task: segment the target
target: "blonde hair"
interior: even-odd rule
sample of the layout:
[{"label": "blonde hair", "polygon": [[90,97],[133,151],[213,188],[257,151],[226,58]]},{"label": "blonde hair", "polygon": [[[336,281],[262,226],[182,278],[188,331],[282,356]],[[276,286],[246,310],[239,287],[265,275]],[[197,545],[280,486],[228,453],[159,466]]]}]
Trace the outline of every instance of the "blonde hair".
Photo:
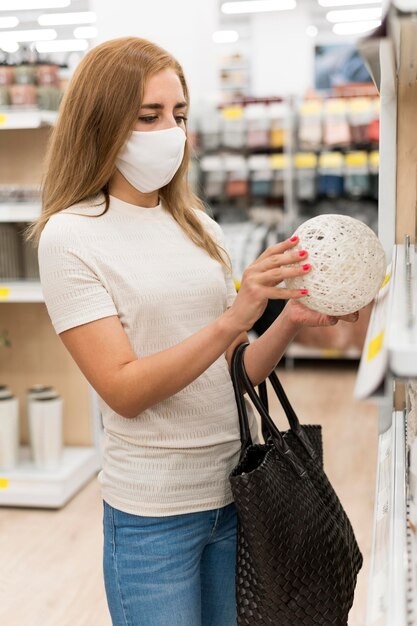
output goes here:
[{"label": "blonde hair", "polygon": [[[78,65],[62,101],[57,122],[52,132],[46,156],[46,166],[42,184],[42,213],[38,220],[30,225],[26,232],[27,239],[38,243],[43,228],[52,215],[75,204],[95,199],[104,193],[105,205],[103,215],[109,208],[108,183],[114,172],[116,157],[132,131],[143,99],[145,83],[151,75],[168,68],[173,69],[179,77],[187,104],[189,104],[189,93],[181,66],[167,51],[144,39],[133,37],[126,37],[107,41],[97,46],[87,53]],[[172,181],[160,190],[160,196],[164,206],[191,240],[224,266],[230,270],[227,254],[204,228],[193,208],[205,211],[204,203],[189,188],[187,177],[190,158],[190,148],[187,141],[182,162]]]}]

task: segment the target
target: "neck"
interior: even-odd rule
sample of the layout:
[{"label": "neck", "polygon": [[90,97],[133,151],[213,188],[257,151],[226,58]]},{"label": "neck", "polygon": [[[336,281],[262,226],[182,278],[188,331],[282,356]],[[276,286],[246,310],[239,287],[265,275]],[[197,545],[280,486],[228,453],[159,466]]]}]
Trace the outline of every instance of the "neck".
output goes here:
[{"label": "neck", "polygon": [[117,169],[115,173],[112,177],[109,182],[108,188],[109,194],[125,202],[138,206],[146,208],[151,208],[156,207],[159,203],[159,191],[157,190],[147,193],[140,192],[127,181]]}]

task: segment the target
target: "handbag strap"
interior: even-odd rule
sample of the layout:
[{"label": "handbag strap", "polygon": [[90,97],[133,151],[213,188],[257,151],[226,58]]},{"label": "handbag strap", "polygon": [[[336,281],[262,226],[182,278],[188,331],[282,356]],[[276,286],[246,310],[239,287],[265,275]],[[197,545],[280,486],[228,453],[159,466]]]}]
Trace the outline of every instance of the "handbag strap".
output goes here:
[{"label": "handbag strap", "polygon": [[253,445],[246,406],[243,395],[244,393],[241,380],[239,374],[239,366],[238,362],[240,358],[243,358],[243,353],[248,343],[239,344],[233,353],[231,364],[231,374],[235,396],[238,411],[240,431],[240,436],[242,448],[242,453],[248,446]]},{"label": "handbag strap", "polygon": [[247,389],[246,390],[261,418],[262,430],[269,435],[273,444],[280,455],[290,464],[297,475],[301,477],[305,475],[306,471],[294,453],[289,447],[279,430],[266,410],[247,374],[244,364],[244,353],[249,343],[241,343],[235,350],[232,359],[232,380],[235,391],[239,416],[239,421],[241,429],[241,439],[243,451],[252,444],[246,407],[243,396],[243,389]]},{"label": "handbag strap", "polygon": [[[302,427],[296,414],[286,394],[278,377],[273,370],[268,377],[288,420],[291,430],[297,437],[304,447],[311,458],[316,459],[317,455],[307,435]],[[268,411],[268,398],[266,382],[264,380],[259,386],[259,393],[261,400]]]}]

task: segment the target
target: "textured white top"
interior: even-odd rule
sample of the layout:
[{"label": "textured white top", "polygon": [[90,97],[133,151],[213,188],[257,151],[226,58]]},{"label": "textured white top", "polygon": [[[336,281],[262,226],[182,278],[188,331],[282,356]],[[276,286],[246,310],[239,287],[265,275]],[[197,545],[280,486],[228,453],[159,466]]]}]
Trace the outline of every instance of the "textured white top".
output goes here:
[{"label": "textured white top", "polygon": [[[50,218],[41,235],[39,253],[41,283],[47,308],[56,332],[60,333],[70,328],[108,316],[118,315],[135,353],[139,358],[156,353],[177,344],[219,317],[233,301],[236,294],[232,278],[204,251],[191,242],[167,211],[160,205],[154,208],[141,208],[111,197],[109,211],[100,218],[88,218],[102,212],[103,206],[77,205],[60,212]],[[236,403],[226,359],[223,355],[196,380],[174,396],[151,407],[131,420],[117,414],[100,398],[105,434],[103,466],[99,476],[103,497],[110,505],[129,513],[148,516],[160,516],[206,510],[223,506],[233,501],[228,478],[239,457],[240,443]],[[221,244],[223,238],[220,226],[202,211],[196,211],[205,226]]]}]

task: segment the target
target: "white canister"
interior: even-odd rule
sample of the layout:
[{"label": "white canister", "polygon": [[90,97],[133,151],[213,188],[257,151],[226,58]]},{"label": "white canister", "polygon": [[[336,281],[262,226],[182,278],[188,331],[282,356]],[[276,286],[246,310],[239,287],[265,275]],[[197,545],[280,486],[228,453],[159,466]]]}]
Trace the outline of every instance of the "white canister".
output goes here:
[{"label": "white canister", "polygon": [[27,389],[26,396],[26,405],[27,417],[29,414],[29,405],[32,399],[39,397],[57,397],[58,395],[57,391],[51,386],[40,384],[36,384]]},{"label": "white canister", "polygon": [[35,465],[38,469],[56,469],[59,465],[61,460],[63,449],[63,399],[55,394],[48,397],[42,397],[39,395],[32,398],[29,404],[28,419],[32,457]]},{"label": "white canister", "polygon": [[12,395],[10,388],[6,385],[4,385],[0,384],[0,398]]},{"label": "white canister", "polygon": [[19,406],[18,399],[12,395],[9,390],[8,395],[4,394],[0,395],[0,468],[4,470],[14,469],[17,465],[19,460]]}]

